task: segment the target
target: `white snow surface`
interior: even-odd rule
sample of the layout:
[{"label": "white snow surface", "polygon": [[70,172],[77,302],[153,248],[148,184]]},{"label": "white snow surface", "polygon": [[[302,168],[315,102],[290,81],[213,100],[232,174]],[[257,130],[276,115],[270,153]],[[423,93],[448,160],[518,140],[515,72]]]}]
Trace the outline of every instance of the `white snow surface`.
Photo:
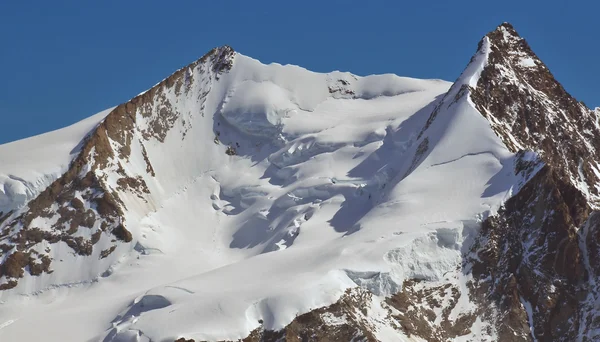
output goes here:
[{"label": "white snow surface", "polygon": [[[441,80],[421,80],[388,75],[360,77],[340,72],[317,74],[296,66],[266,65],[237,53],[232,70],[216,81],[197,76],[187,96],[168,95],[180,113],[191,113],[185,129],[178,121],[162,143],[154,139],[143,143],[157,176],[148,176],[139,141],[134,139],[131,158],[124,165],[126,173],[142,175],[151,191],[147,203],[132,195],[121,194],[127,207],[126,221],[135,238],[129,249],[120,249],[111,255],[109,269],[91,275],[79,256],[53,262],[54,274],[23,278],[14,290],[0,292],[0,340],[89,341],[171,341],[182,336],[199,340],[236,339],[245,337],[263,321],[266,329],[281,329],[299,314],[335,302],[346,289],[361,285],[381,297],[399,290],[404,279],[417,278],[438,282],[459,264],[464,241],[476,230],[474,222],[496,211],[521,181],[514,173],[514,155],[509,152],[466,97],[452,101],[461,84],[475,84],[487,57],[484,49],[445,98],[451,84]],[[0,146],[0,177],[6,196],[0,198],[0,205],[16,207],[25,203],[64,171],[83,136],[107,114],[107,110],[63,130]],[[443,100],[438,117],[417,141],[417,136],[437,104]],[[384,330],[378,334],[384,340],[410,340]],[[464,295],[455,310],[466,312],[471,304]],[[209,89],[202,115],[197,96]],[[236,156],[225,155],[226,146],[238,146]],[[351,92],[329,91],[340,85]],[[416,152],[426,138],[427,150]],[[220,144],[212,142],[218,130]],[[145,120],[138,114],[139,125]]]},{"label": "white snow surface", "polygon": [[112,110],[112,108],[103,111],[68,127],[43,134],[37,136],[0,145],[0,211],[5,213],[22,206],[35,197],[49,185],[66,171],[70,162],[79,152],[80,142]]}]

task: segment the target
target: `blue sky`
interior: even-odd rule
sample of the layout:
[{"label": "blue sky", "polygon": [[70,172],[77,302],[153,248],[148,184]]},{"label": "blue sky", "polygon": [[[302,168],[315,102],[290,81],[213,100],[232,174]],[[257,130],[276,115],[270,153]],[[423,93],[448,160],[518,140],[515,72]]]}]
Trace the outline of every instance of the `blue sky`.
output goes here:
[{"label": "blue sky", "polygon": [[12,1],[0,1],[0,76],[0,111],[1,125],[0,144],[66,126],[102,110],[126,101],[201,56],[213,47],[228,44],[241,53],[263,61],[296,64],[321,73],[334,70],[350,71],[359,75],[387,73],[423,78],[455,79],[468,62],[482,36],[504,21],[510,21],[571,94],[591,107],[600,106],[600,51],[598,18],[600,5],[590,1],[409,1],[270,1],[168,1]]}]

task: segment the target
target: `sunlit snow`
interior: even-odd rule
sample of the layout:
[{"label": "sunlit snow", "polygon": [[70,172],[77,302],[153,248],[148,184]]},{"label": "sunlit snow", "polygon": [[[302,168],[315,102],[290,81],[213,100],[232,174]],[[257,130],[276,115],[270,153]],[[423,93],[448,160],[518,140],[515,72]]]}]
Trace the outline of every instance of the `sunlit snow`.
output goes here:
[{"label": "sunlit snow", "polygon": [[[266,65],[237,53],[232,70],[213,82],[195,76],[191,92],[175,100],[175,94],[169,94],[180,113],[189,113],[188,129],[177,123],[162,143],[154,139],[144,144],[157,177],[148,176],[138,140],[134,140],[130,161],[124,164],[126,173],[143,175],[151,194],[147,203],[132,195],[123,199],[128,209],[125,215],[134,237],[130,250],[114,258],[108,271],[91,275],[75,257],[58,262],[54,274],[23,278],[16,289],[0,293],[0,340],[113,341],[167,341],[183,336],[200,340],[244,338],[262,322],[266,329],[281,329],[298,314],[335,302],[346,288],[362,286],[383,297],[401,288],[404,279],[449,280],[464,288],[467,279],[452,272],[459,265],[462,245],[477,228],[477,220],[496,211],[520,182],[514,174],[514,155],[510,153],[466,97],[454,100],[462,84],[475,85],[486,59],[484,48],[445,97],[452,84],[438,80],[421,80],[390,75],[360,77],[340,72],[317,74],[296,66]],[[64,172],[81,139],[107,114],[108,110],[63,130],[0,146],[0,209],[21,206]],[[441,109],[433,123],[418,137],[432,111],[442,100]],[[467,312],[471,304],[464,295],[454,311]],[[211,89],[202,110],[198,102],[198,95]],[[237,156],[226,155],[227,146],[237,146]],[[381,339],[396,340],[390,332],[381,330]],[[138,112],[140,128],[145,124]],[[331,318],[332,325],[340,318]]]}]

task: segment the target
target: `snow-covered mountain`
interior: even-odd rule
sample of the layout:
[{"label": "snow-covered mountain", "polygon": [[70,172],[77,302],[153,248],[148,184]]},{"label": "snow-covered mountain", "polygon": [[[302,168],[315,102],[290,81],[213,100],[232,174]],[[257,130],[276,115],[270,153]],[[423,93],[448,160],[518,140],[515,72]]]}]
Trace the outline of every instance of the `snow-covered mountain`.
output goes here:
[{"label": "snow-covered mountain", "polygon": [[97,341],[348,341],[590,341],[600,338],[599,290],[600,274],[600,165],[600,113],[573,99],[507,22],[485,36],[469,64],[455,83],[382,75],[360,77],[340,71],[321,75],[296,66],[260,63],[227,47],[218,48],[129,101],[64,129],[0,146],[0,340]]}]

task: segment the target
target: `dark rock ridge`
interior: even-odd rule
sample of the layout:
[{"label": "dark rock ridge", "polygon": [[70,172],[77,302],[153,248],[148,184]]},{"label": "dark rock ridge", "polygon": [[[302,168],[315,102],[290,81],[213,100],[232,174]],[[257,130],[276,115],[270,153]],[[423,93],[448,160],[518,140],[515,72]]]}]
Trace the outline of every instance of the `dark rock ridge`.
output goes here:
[{"label": "dark rock ridge", "polygon": [[[184,120],[181,114],[174,110],[166,96],[167,90],[174,89],[177,96],[190,91],[194,75],[210,74],[216,77],[231,69],[235,53],[229,46],[214,49],[197,61],[179,70],[146,92],[117,107],[87,136],[79,153],[65,173],[21,210],[6,215],[0,221],[0,290],[13,288],[26,272],[34,276],[52,272],[52,245],[63,241],[79,256],[88,256],[93,254],[95,246],[105,235],[110,242],[102,251],[98,251],[98,258],[104,259],[114,251],[119,243],[130,243],[133,238],[124,217],[125,205],[118,194],[125,192],[135,193],[142,201],[149,192],[143,176],[126,174],[122,164],[129,160],[132,143],[139,143],[146,163],[146,172],[151,178],[156,175],[144,148],[144,141],[155,139],[162,142],[177,120]],[[118,174],[117,187],[113,188],[108,184],[107,177],[112,174]],[[147,121],[146,129],[140,130],[135,122],[140,118]],[[41,229],[49,222],[54,222],[49,229]],[[207,96],[201,93],[201,101]],[[199,71],[193,74],[190,70]]]},{"label": "dark rock ridge", "polygon": [[[492,127],[511,151],[526,150],[537,151],[546,163],[554,168],[560,177],[571,183],[584,193],[592,206],[597,206],[600,187],[595,186],[600,182],[600,169],[598,163],[600,159],[600,127],[597,113],[572,97],[553,76],[549,70],[532,51],[525,39],[521,38],[510,24],[504,23],[485,37],[490,41],[488,63],[481,74],[475,89],[471,89],[470,97],[479,112],[488,119]],[[483,40],[479,46],[482,50]]]},{"label": "dark rock ridge", "polygon": [[[472,263],[475,287],[497,306],[499,335],[502,340],[527,340],[552,341],[595,340],[600,337],[595,331],[600,325],[593,303],[596,297],[595,280],[598,274],[598,235],[598,221],[595,213],[598,203],[600,129],[597,122],[597,114],[570,96],[509,23],[504,23],[485,37],[489,42],[488,62],[481,74],[475,89],[470,89],[470,98],[480,113],[489,120],[491,126],[509,149],[514,152],[526,150],[536,152],[545,165],[521,190],[508,201],[498,215],[487,219],[474,246]],[[526,306],[532,306],[528,318]]]},{"label": "dark rock ridge", "polygon": [[[372,294],[366,290],[360,289],[349,290],[335,303],[329,306],[316,309],[296,317],[290,324],[280,331],[266,330],[260,327],[252,331],[250,335],[240,341],[244,342],[271,342],[288,341],[292,342],[313,341],[363,341],[374,342],[378,341],[373,333],[374,328],[369,322],[367,311]],[[181,337],[174,342],[200,342],[193,339],[188,339]],[[392,310],[388,309],[388,319],[392,319]],[[337,320],[336,324],[331,324],[332,319]],[[258,321],[262,325],[263,321]]]}]

